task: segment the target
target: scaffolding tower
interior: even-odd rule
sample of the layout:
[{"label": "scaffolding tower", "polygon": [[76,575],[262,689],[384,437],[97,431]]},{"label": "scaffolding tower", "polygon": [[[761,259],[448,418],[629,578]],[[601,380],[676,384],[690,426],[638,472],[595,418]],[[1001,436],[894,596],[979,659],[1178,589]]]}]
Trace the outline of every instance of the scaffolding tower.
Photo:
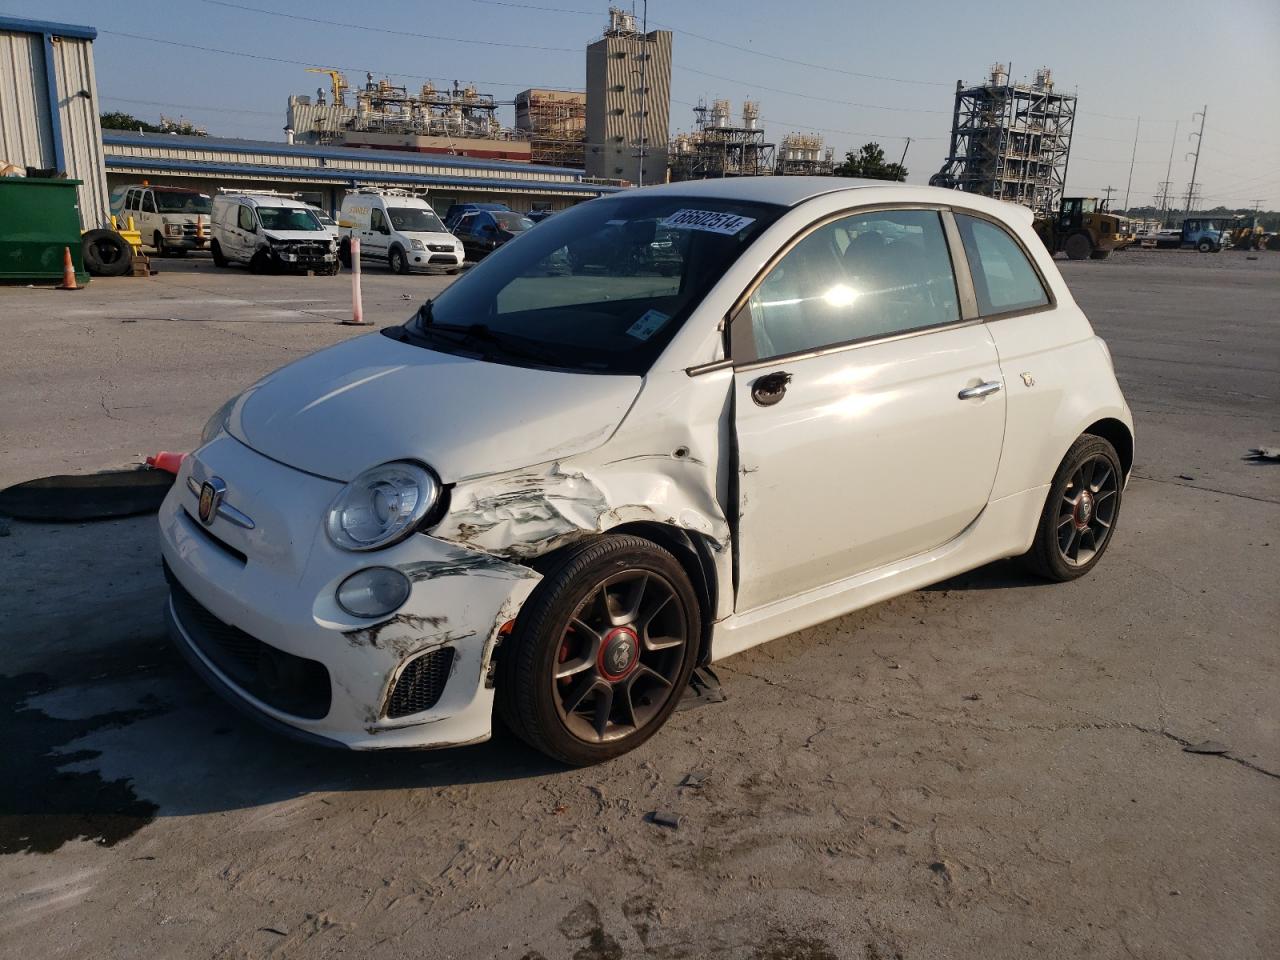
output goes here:
[{"label": "scaffolding tower", "polygon": [[984,85],[968,87],[957,81],[950,152],[941,170],[930,179],[930,184],[981,194],[1025,205],[1041,217],[1056,213],[1064,190],[1076,105],[1076,95],[1055,92],[1051,70],[1040,67],[1031,83],[1011,83],[1007,65],[994,64]]},{"label": "scaffolding tower", "polygon": [[783,137],[780,143],[775,171],[779,175],[831,175],[834,167],[834,152],[832,148],[824,148],[824,141],[820,135],[796,133],[792,132]]},{"label": "scaffolding tower", "polygon": [[530,138],[533,163],[579,168],[584,166],[585,129],[586,125],[586,94],[581,91],[530,89],[517,94],[515,98],[516,129]]},{"label": "scaffolding tower", "polygon": [[746,100],[743,105],[741,126],[733,125],[731,103],[725,99],[717,99],[709,106],[701,99],[695,109],[695,130],[689,134],[680,134],[673,140],[670,159],[671,181],[765,175],[774,173],[775,144],[766,142],[764,130],[759,126],[759,103]]}]

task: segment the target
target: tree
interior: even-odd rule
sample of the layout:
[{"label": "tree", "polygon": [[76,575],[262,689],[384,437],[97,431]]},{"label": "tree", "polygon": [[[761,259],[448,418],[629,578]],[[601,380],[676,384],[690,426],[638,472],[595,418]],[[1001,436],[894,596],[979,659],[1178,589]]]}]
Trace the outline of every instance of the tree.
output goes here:
[{"label": "tree", "polygon": [[100,124],[103,129],[109,129],[135,131],[139,130],[150,133],[170,133],[197,136],[207,136],[206,131],[183,118],[175,120],[162,116],[160,124],[154,124],[119,111],[100,114]]},{"label": "tree", "polygon": [[908,170],[900,163],[886,163],[883,149],[875,141],[863,145],[857,153],[847,152],[843,162],[835,166],[833,173],[838,176],[864,178],[905,182]]}]

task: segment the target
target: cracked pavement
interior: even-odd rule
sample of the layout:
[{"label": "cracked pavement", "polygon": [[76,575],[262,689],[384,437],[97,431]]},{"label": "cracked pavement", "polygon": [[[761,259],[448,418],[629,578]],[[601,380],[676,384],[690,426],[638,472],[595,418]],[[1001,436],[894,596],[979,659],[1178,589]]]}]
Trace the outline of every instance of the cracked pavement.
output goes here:
[{"label": "cracked pavement", "polygon": [[[1137,464],[1114,545],[1090,578],[1046,586],[1005,561],[779,640],[717,664],[728,700],[680,712],[642,749],[602,768],[565,772],[502,736],[481,747],[422,753],[347,756],[281,741],[239,718],[203,687],[161,640],[162,583],[150,518],[75,525],[15,524],[0,542],[0,681],[7,709],[0,745],[7,762],[0,794],[0,957],[276,957],[747,958],[751,960],[997,957],[1253,958],[1273,955],[1280,932],[1280,608],[1280,465],[1242,461],[1248,447],[1278,445],[1280,255],[1128,252],[1103,262],[1060,263],[1069,285],[1110,346],[1138,425]],[[190,259],[147,281],[96,281],[80,294],[0,288],[12,352],[0,396],[0,482],[119,465],[161,448],[184,449],[224,398],[287,359],[359,331],[331,325],[348,304],[347,278],[257,278]],[[366,272],[366,315],[394,323],[447,280]],[[1208,739],[1227,747],[1222,757],[1183,750]],[[645,821],[656,809],[678,816],[676,829]]]}]

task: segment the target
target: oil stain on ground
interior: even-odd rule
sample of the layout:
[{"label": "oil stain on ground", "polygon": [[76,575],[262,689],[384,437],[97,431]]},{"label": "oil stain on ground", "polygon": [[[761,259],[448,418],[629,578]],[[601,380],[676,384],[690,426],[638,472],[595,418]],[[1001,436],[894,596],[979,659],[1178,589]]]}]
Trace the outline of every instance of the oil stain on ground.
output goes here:
[{"label": "oil stain on ground", "polygon": [[27,705],[29,700],[57,687],[48,674],[28,673],[15,676],[0,675],[0,710],[6,718],[0,736],[0,756],[4,757],[5,769],[0,781],[0,853],[52,853],[71,840],[84,839],[109,847],[133,834],[154,819],[159,807],[136,796],[128,778],[106,781],[96,772],[67,771],[60,768],[100,756],[97,750],[60,752],[56,749],[98,730],[120,727],[166,712],[170,708],[154,697],[144,698],[139,707],[72,719],[55,718]]}]

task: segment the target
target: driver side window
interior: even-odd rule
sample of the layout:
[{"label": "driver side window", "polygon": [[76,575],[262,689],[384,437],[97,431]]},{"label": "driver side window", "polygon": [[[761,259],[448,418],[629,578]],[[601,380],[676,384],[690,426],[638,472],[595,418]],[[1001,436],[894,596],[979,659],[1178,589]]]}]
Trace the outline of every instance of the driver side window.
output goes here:
[{"label": "driver side window", "polygon": [[960,316],[954,275],[940,217],[935,210],[874,211],[846,217],[821,226],[804,237],[778,262],[747,301],[758,360],[862,340],[878,338],[959,321]]},{"label": "driver side window", "polygon": [[153,195],[149,192],[143,194],[142,208],[143,212],[152,213],[156,213],[156,208]]},{"label": "driver side window", "polygon": [[251,232],[255,230],[255,224],[253,212],[248,206],[240,205],[238,209],[238,225],[240,229]]},{"label": "driver side window", "polygon": [[381,232],[386,228],[386,223],[383,211],[379,208],[374,208],[371,213],[370,228],[373,232]]}]

